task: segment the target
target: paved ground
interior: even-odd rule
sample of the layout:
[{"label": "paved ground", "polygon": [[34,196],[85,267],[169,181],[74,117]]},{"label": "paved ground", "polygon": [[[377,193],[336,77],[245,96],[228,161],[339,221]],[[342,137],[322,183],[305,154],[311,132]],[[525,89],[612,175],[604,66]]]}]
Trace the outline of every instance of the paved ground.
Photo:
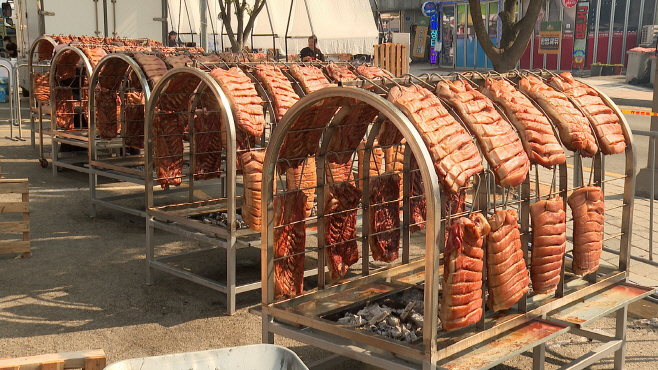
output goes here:
[{"label": "paved ground", "polygon": [[[100,208],[96,218],[89,218],[88,176],[67,170],[55,178],[49,169],[43,170],[36,161],[38,150],[30,148],[29,143],[1,139],[0,152],[3,178],[30,178],[33,258],[16,260],[14,255],[0,255],[0,357],[14,357],[103,347],[110,362],[130,358],[260,343],[260,317],[248,313],[249,308],[259,306],[260,292],[246,293],[240,296],[237,315],[224,316],[224,299],[209,289],[162,273],[157,273],[155,286],[144,285],[144,221],[139,218]],[[658,328],[631,319],[628,335],[628,369],[658,369]],[[550,342],[546,368],[555,368],[589,351],[594,344],[566,335]],[[648,257],[648,200],[636,199],[633,240],[634,253]],[[631,265],[631,281],[658,287],[658,269],[635,261]],[[277,337],[277,343],[292,348],[307,364],[328,354],[310,346]],[[161,250],[173,251],[196,247],[197,243],[185,241],[165,233],[156,233]],[[216,277],[223,275],[222,256],[201,261],[194,267]],[[259,272],[258,250],[250,250],[241,256],[240,271]],[[527,353],[502,365],[497,369],[531,369],[531,354]],[[619,203],[620,180],[609,182],[607,204]],[[658,317],[656,306],[643,302],[632,308],[646,317]],[[592,325],[593,329],[610,332],[614,328],[613,319],[605,318]],[[620,221],[619,209],[606,214],[610,230]],[[372,367],[350,361],[334,369],[372,369]],[[611,360],[595,365],[596,369],[612,369]],[[0,138],[8,134],[7,125],[0,122]],[[131,189],[124,184],[105,184],[105,188],[119,185],[124,193]],[[613,264],[617,256],[605,253],[604,260]],[[618,248],[618,239],[612,239],[607,243],[612,248]],[[0,105],[0,115],[6,115],[5,105]],[[540,173],[542,181],[550,174]]]}]

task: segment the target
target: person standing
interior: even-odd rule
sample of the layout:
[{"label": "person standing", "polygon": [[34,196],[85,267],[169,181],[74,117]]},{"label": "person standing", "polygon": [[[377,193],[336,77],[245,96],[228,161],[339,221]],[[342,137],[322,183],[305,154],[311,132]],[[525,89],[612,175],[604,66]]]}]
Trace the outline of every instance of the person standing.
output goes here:
[{"label": "person standing", "polygon": [[5,47],[4,51],[8,56],[10,58],[16,58],[17,56],[17,44],[13,43],[10,36],[5,36],[3,40],[4,40],[4,43]]},{"label": "person standing", "polygon": [[308,47],[303,48],[300,53],[300,56],[303,62],[307,62],[319,60],[324,62],[324,56],[320,50],[317,46],[317,38],[314,34],[308,38]]},{"label": "person standing", "polygon": [[169,36],[167,44],[168,47],[176,47],[178,46],[178,42],[176,41],[177,37],[177,33],[175,31],[171,31],[170,33],[169,31]]}]

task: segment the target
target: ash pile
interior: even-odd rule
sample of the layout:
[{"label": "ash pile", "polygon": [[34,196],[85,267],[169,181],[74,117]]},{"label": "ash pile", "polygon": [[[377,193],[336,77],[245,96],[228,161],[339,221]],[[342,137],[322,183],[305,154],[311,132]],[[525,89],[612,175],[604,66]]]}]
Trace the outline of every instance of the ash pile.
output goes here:
[{"label": "ash pile", "polygon": [[377,303],[373,303],[360,310],[355,314],[347,312],[344,317],[337,320],[338,324],[345,325],[358,328],[392,338],[410,343],[422,338],[424,304],[422,300],[412,300],[402,310],[389,307],[384,300],[381,306]]},{"label": "ash pile", "polygon": [[[199,220],[206,224],[222,227],[226,227],[228,223],[228,218],[226,212],[222,211],[223,212],[214,212],[196,216],[191,217],[198,220]],[[243,220],[241,214],[238,213],[236,216],[237,228],[240,229],[248,228],[248,226]]]}]

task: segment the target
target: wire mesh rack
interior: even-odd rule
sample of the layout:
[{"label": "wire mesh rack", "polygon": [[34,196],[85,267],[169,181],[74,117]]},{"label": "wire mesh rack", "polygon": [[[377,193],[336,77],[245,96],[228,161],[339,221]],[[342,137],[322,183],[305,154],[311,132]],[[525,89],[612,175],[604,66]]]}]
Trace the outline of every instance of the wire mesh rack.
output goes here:
[{"label": "wire mesh rack", "polygon": [[[50,125],[44,128],[44,118],[49,120],[50,110],[50,80],[49,75],[54,49],[57,44],[50,36],[41,36],[35,40],[31,46],[28,56],[28,67],[30,82],[30,86],[33,92],[29,98],[31,133],[31,144],[34,149],[36,142],[36,136],[42,137],[41,131],[45,129],[49,131]],[[40,154],[40,159],[44,156]]]},{"label": "wire mesh rack", "polygon": [[53,57],[49,74],[51,127],[49,132],[40,131],[40,161],[45,161],[44,151],[43,134],[51,134],[51,155],[53,175],[57,174],[58,168],[67,168],[82,172],[89,172],[85,165],[88,161],[87,149],[88,145],[88,83],[93,69],[87,57],[80,48],[70,46],[65,46],[58,50]]},{"label": "wire mesh rack", "polygon": [[[155,86],[146,107],[145,147],[146,173],[155,175],[146,177],[148,282],[153,284],[153,271],[157,269],[195,282],[225,294],[227,301],[227,313],[235,313],[236,294],[260,288],[259,275],[243,278],[236,274],[237,249],[259,246],[259,233],[249,228],[259,229],[261,217],[254,217],[260,203],[258,187],[266,139],[251,139],[237,121],[246,119],[244,108],[229,100],[234,91],[228,91],[220,85],[218,72],[240,73],[225,67],[219,71],[214,67],[207,72],[195,67],[179,67],[168,71]],[[175,263],[200,255],[217,252],[219,247],[226,251],[226,278],[209,278],[182,268]],[[164,230],[210,246],[204,249],[155,257],[154,229]],[[155,198],[157,185],[164,189],[182,188],[187,190],[179,197],[168,197],[159,201]],[[263,115],[263,105],[250,105],[253,114]],[[263,127],[261,132],[269,132]]]},{"label": "wire mesh rack", "polygon": [[[385,98],[393,86],[420,86],[434,92],[439,83],[467,79],[476,87],[483,85],[484,78],[505,78],[516,84],[523,74],[506,75],[466,75],[368,79],[365,88],[329,87],[304,96],[278,123],[269,142],[263,168],[263,229],[261,235],[263,341],[273,343],[275,333],[381,367],[393,369],[468,368],[490,367],[529,349],[534,349],[535,368],[543,368],[545,342],[566,331],[607,342],[574,365],[576,369],[615,351],[615,368],[623,368],[627,304],[651,293],[652,289],[627,285],[635,167],[633,139],[623,115],[607,97],[599,92],[600,97],[619,119],[626,144],[624,177],[606,178],[603,157],[599,151],[586,169],[580,152],[567,152],[569,162],[544,168],[533,165],[519,186],[501,188],[496,170],[489,167],[459,188],[457,193],[443,190],[421,132],[400,109]],[[487,302],[496,286],[488,273],[496,262],[483,256],[481,298],[467,302],[483,314],[466,326],[452,330],[449,322],[439,321],[440,306],[460,297],[444,296],[452,262],[447,256],[446,238],[455,241],[451,233],[456,222],[467,222],[479,213],[493,222],[500,213],[514,215],[525,274],[530,270],[533,234],[530,206],[544,200],[561,204],[569,232],[577,226],[566,204],[569,197],[598,185],[604,193],[615,181],[623,191],[619,200],[606,198],[606,213],[621,209],[621,224],[605,224],[604,241],[619,243],[621,253],[617,263],[603,263],[594,271],[580,276],[574,263],[573,240],[568,237],[555,292],[541,293],[538,285],[523,293],[514,306],[493,311]],[[613,312],[617,314],[616,335],[600,337],[582,326]],[[460,115],[443,99],[441,104],[467,129]],[[314,182],[295,175],[309,169],[316,177]],[[300,266],[316,268],[317,276],[308,277]],[[545,80],[553,76],[545,71],[532,72]],[[409,318],[412,310],[425,316],[419,320]],[[494,103],[497,113],[508,121],[502,108]],[[400,131],[393,143],[384,136]],[[353,158],[365,158],[354,171]],[[421,202],[425,204],[426,214],[421,217]],[[486,248],[496,240],[486,238]],[[389,322],[388,315],[400,314]],[[316,213],[304,213],[315,206]],[[386,312],[376,310],[388,304]]]}]

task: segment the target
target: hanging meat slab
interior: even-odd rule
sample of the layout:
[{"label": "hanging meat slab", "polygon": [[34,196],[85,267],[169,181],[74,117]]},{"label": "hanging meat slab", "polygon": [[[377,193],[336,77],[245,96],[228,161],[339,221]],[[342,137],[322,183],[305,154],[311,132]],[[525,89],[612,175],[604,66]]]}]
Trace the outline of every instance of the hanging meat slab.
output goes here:
[{"label": "hanging meat slab", "polygon": [[166,64],[158,56],[149,54],[139,53],[135,53],[134,56],[135,61],[139,64],[146,77],[152,81],[153,85],[157,83],[167,71]]},{"label": "hanging meat slab", "polygon": [[75,116],[74,109],[73,93],[71,87],[55,87],[55,114],[57,127],[66,130],[72,130],[74,127]]},{"label": "hanging meat slab", "polygon": [[222,145],[220,120],[217,114],[208,113],[205,109],[197,109],[195,113],[194,122],[194,143],[193,148],[195,155],[195,161],[194,180],[206,180],[220,177],[222,160]]},{"label": "hanging meat slab", "polygon": [[469,178],[483,170],[481,157],[471,137],[466,131],[448,112],[437,97],[430,91],[422,87],[414,85],[410,87],[398,86],[393,87],[389,92],[388,99],[401,109],[414,125],[419,132],[432,158],[436,172],[445,189],[454,193],[458,192],[461,187],[465,186]]},{"label": "hanging meat slab", "polygon": [[356,226],[357,218],[357,209],[361,200],[362,192],[353,183],[347,182],[343,182],[337,184],[326,186],[324,196],[325,200],[324,209],[325,231],[325,241],[327,257],[327,262],[331,278],[336,279],[343,277],[351,265],[358,261],[359,257],[359,248],[356,240],[357,234]]},{"label": "hanging meat slab", "polygon": [[352,158],[354,152],[364,137],[369,125],[374,121],[378,114],[378,110],[366,103],[353,100],[348,106],[344,106],[335,116],[332,123],[334,130],[331,136],[327,149],[329,153],[335,153],[337,154],[327,156],[329,161],[336,161],[340,163],[345,163]]},{"label": "hanging meat slab", "polygon": [[34,96],[36,101],[47,102],[50,100],[50,90],[49,79],[50,75],[48,71],[43,74],[35,73],[33,74],[34,84]]},{"label": "hanging meat slab", "polygon": [[568,203],[571,208],[574,222],[573,239],[573,270],[574,274],[581,276],[598,271],[600,257],[602,252],[604,223],[604,195],[602,189],[597,186],[588,186],[575,190],[568,199]]},{"label": "hanging meat slab", "polygon": [[329,77],[333,80],[337,82],[343,82],[352,81],[357,79],[355,74],[351,71],[347,65],[341,65],[333,63],[329,63],[324,67],[325,71]]},{"label": "hanging meat slab", "polygon": [[[122,87],[120,85],[124,78],[129,66],[129,64],[122,60],[118,59],[111,59],[105,62],[104,62],[98,75],[98,83],[103,89],[112,90],[118,90]],[[133,85],[136,89],[141,87],[139,83]]]},{"label": "hanging meat slab", "polygon": [[157,181],[163,189],[167,188],[171,185],[178,186],[182,183],[183,157],[184,146],[183,141],[184,127],[179,114],[167,112],[156,112],[153,119],[153,139],[154,161],[157,177]]},{"label": "hanging meat slab", "polygon": [[522,93],[506,80],[502,79],[486,78],[485,86],[482,90],[483,94],[502,107],[510,121],[516,128],[523,139],[522,143],[529,158],[533,163],[537,163],[547,168],[566,162],[566,156],[561,144],[557,139],[548,118]]},{"label": "hanging meat slab", "polygon": [[120,111],[121,110],[119,100],[118,91],[114,90],[103,90],[101,89],[95,93],[96,115],[96,128],[101,139],[109,139],[117,137],[117,134],[121,132]]},{"label": "hanging meat slab", "polygon": [[378,67],[363,65],[364,64],[357,66],[356,71],[361,75],[369,79],[373,79],[377,77],[392,77],[392,75],[386,71]]},{"label": "hanging meat slab", "polygon": [[317,184],[316,163],[314,157],[308,157],[307,160],[296,167],[291,167],[286,170],[286,178],[287,190],[296,190],[300,189],[305,193],[307,201],[305,208],[305,217],[310,217],[314,206],[315,192]]},{"label": "hanging meat slab", "polygon": [[258,64],[255,69],[254,74],[258,80],[262,82],[266,89],[273,103],[277,122],[280,121],[285,114],[299,99],[290,82],[281,71],[279,68],[273,65]]},{"label": "hanging meat slab", "polygon": [[[370,154],[370,158],[368,162],[368,173],[370,178],[376,177],[384,172],[383,163],[384,155],[383,150],[379,147],[376,138],[372,145],[372,149]],[[365,152],[366,140],[362,140],[357,148],[358,174],[359,189],[363,191],[363,185],[365,174],[364,167],[365,169]]]},{"label": "hanging meat slab", "polygon": [[274,197],[274,297],[293,297],[302,293],[303,287],[305,255],[306,237],[306,225],[304,221],[306,198],[305,194],[300,191]]},{"label": "hanging meat slab", "polygon": [[209,74],[219,83],[230,102],[231,106],[235,108],[234,116],[236,120],[236,140],[238,141],[240,149],[247,149],[247,147],[253,147],[258,140],[263,134],[265,125],[265,121],[263,107],[263,101],[258,94],[252,81],[239,67],[232,67],[227,70],[220,68],[215,68]]},{"label": "hanging meat slab", "polygon": [[534,293],[541,294],[547,294],[555,291],[560,281],[562,267],[566,246],[566,216],[562,197],[555,197],[550,199],[537,201],[530,206],[530,210],[532,230],[531,273],[532,288]]},{"label": "hanging meat slab", "polygon": [[519,89],[531,97],[538,103],[551,119],[558,129],[560,135],[560,139],[567,149],[574,151],[580,151],[583,156],[590,157],[594,156],[598,150],[598,146],[594,137],[587,118],[569,101],[566,95],[553,89],[536,76],[524,76],[519,82]]},{"label": "hanging meat slab", "polygon": [[144,149],[144,135],[145,113],[145,109],[144,94],[141,92],[129,92],[124,95],[126,100],[124,104],[124,118],[125,122],[124,139],[125,145],[135,149]]},{"label": "hanging meat slab", "polygon": [[517,221],[518,215],[516,211],[511,209],[497,211],[488,219],[491,230],[487,238],[487,262],[488,294],[487,304],[494,312],[508,309],[514,305],[528,292],[529,278],[521,245],[519,226]]},{"label": "hanging meat slab", "polygon": [[281,173],[284,173],[290,167],[296,167],[306,160],[307,156],[315,156],[319,148],[319,143],[324,129],[334,116],[340,107],[341,98],[330,98],[311,106],[304,110],[291,126],[284,140],[280,150],[278,166]]},{"label": "hanging meat slab", "polygon": [[92,68],[92,69],[96,67],[102,58],[106,56],[107,54],[105,50],[103,48],[99,47],[91,48],[87,47],[83,47],[82,50],[85,55],[87,58]]},{"label": "hanging meat slab", "polygon": [[164,62],[170,66],[171,66],[171,68],[183,67],[187,65],[192,65],[193,62],[191,58],[186,55],[171,55],[164,58]]},{"label": "hanging meat slab", "polygon": [[410,208],[411,224],[409,228],[410,234],[424,230],[426,218],[427,208],[426,199],[424,195],[424,183],[416,160],[414,156],[412,156],[410,169],[411,171],[410,176],[411,178],[410,183],[411,187],[410,196]]},{"label": "hanging meat slab", "polygon": [[[239,158],[243,172],[244,190],[241,214],[244,221],[252,230],[261,231],[262,219],[261,193],[262,185],[262,171],[265,155],[265,151],[248,151],[241,154]],[[276,190],[276,183],[272,186]]]},{"label": "hanging meat slab", "polygon": [[61,54],[58,60],[56,68],[56,81],[63,81],[71,79],[75,77],[78,63],[80,60],[80,56],[75,52],[71,50],[67,50]]},{"label": "hanging meat slab", "polygon": [[591,122],[596,136],[601,149],[602,153],[608,155],[621,153],[625,150],[626,146],[625,140],[620,123],[619,118],[615,112],[605,104],[597,92],[592,88],[574,79],[570,72],[564,72],[558,76],[550,77],[549,83],[563,91],[577,102]]},{"label": "hanging meat slab", "polygon": [[443,331],[449,331],[456,330],[475,323],[482,317],[482,276],[484,252],[482,248],[484,239],[490,231],[490,227],[485,217],[478,212],[474,212],[469,218],[461,217],[452,221],[449,227],[444,254],[444,263],[443,286],[439,314]]},{"label": "hanging meat slab", "polygon": [[43,40],[38,43],[37,48],[38,59],[37,62],[49,60],[51,60],[53,56],[54,46],[52,43],[46,40]]},{"label": "hanging meat slab", "polygon": [[330,85],[330,83],[319,68],[312,66],[303,66],[295,64],[290,66],[289,72],[302,86],[306,94],[312,93]]},{"label": "hanging meat slab", "polygon": [[400,231],[400,212],[399,189],[400,179],[397,174],[386,174],[371,180],[370,183],[370,204],[369,213],[370,231],[371,235],[369,239],[370,250],[374,260],[390,263],[398,259],[399,255]]},{"label": "hanging meat slab", "polygon": [[510,123],[504,120],[495,108],[490,100],[480,92],[474,89],[465,81],[459,80],[457,81],[442,81],[437,86],[437,94],[447,100],[475,136],[484,155],[495,174],[498,184],[504,187],[514,187],[520,185],[526,178],[530,165],[529,159],[517,134]]}]

